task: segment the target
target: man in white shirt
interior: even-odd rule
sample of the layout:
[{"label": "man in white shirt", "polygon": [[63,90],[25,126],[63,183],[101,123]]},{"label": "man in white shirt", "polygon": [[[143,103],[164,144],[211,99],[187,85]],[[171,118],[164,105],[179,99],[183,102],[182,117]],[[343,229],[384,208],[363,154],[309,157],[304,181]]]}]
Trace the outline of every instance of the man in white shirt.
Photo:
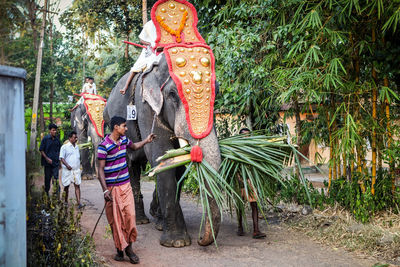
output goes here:
[{"label": "man in white shirt", "polygon": [[80,194],[81,196],[80,187],[81,181],[80,158],[79,148],[76,144],[77,140],[77,133],[73,130],[69,135],[69,141],[61,147],[60,154],[59,158],[62,163],[62,173],[61,180],[64,187],[65,195],[65,203],[68,203],[69,186],[72,182],[75,187],[75,193],[77,201],[78,208],[83,208],[81,207],[85,206],[80,203]]},{"label": "man in white shirt", "polygon": [[94,78],[90,77],[86,77],[85,84],[83,86],[81,93],[89,93],[97,95],[97,91],[96,84],[94,82]]},{"label": "man in white shirt", "polygon": [[[86,77],[85,80],[85,82],[82,88],[81,93],[81,94],[86,93],[97,95],[97,90],[96,85],[94,82],[94,78],[90,77]],[[76,109],[79,105],[84,103],[84,100],[82,95],[76,104],[73,108],[68,111],[72,111],[71,112]]]}]

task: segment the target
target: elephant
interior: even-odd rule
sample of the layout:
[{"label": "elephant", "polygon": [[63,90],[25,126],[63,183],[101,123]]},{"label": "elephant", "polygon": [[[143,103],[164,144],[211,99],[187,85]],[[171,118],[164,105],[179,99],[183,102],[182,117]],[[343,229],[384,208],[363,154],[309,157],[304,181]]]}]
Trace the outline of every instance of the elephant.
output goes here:
[{"label": "elephant", "polygon": [[[78,138],[78,144],[87,143],[90,137],[91,141],[93,145],[93,151],[97,151],[97,148],[102,139],[96,132],[95,128],[88,115],[84,104],[79,104],[71,113],[71,125],[73,130],[77,132]],[[80,154],[82,165],[82,176],[85,176],[92,180],[96,173],[97,167],[96,158],[93,152],[93,156],[88,149],[81,149]]]},{"label": "elephant", "polygon": [[[144,153],[152,167],[158,165],[157,158],[163,155],[168,150],[180,147],[177,139],[184,140],[193,146],[198,144],[202,149],[204,158],[214,169],[218,170],[221,163],[221,157],[215,128],[213,127],[209,135],[199,141],[191,136],[187,123],[184,106],[179,96],[177,87],[170,75],[165,55],[163,55],[159,62],[154,64],[148,69],[142,73],[136,74],[125,95],[121,95],[119,91],[128,79],[129,73],[121,78],[113,89],[107,101],[105,112],[108,117],[116,115],[126,116],[126,105],[130,103],[135,104],[137,112],[137,121],[128,121],[128,133],[136,139],[138,135],[147,136],[152,132],[156,135],[156,139],[144,147]],[[149,213],[157,218],[156,227],[163,231],[160,240],[160,244],[167,247],[183,247],[191,244],[191,239],[188,233],[179,200],[180,188],[177,188],[177,180],[181,178],[185,167],[168,170],[157,175],[157,181]],[[213,234],[217,237],[221,219],[218,207],[214,199],[209,199],[212,224],[206,219],[204,234],[197,244],[206,246],[214,242]],[[155,115],[155,110],[159,110],[159,114]]]}]

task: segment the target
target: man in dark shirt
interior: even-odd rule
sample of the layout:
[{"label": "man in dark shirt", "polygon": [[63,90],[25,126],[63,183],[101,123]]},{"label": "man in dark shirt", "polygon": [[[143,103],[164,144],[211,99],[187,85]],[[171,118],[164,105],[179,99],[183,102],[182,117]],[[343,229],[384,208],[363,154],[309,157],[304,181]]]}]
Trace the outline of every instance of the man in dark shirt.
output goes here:
[{"label": "man in dark shirt", "polygon": [[45,180],[45,191],[47,195],[49,194],[51,178],[54,177],[54,184],[57,188],[57,193],[61,192],[58,183],[59,171],[59,156],[61,145],[61,141],[56,137],[57,131],[57,126],[54,124],[50,124],[48,128],[49,128],[49,134],[42,139],[41,144],[39,150],[41,153],[42,158],[41,159],[42,166],[44,166]]}]

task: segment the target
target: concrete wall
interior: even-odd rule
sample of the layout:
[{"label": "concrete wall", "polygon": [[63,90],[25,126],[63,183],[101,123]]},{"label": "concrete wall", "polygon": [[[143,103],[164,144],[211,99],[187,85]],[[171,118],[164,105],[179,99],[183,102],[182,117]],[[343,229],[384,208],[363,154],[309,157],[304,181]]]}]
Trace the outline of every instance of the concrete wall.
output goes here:
[{"label": "concrete wall", "polygon": [[22,69],[9,67],[0,65],[0,172],[0,266],[26,266],[26,188],[25,157],[25,142],[24,117],[24,83],[26,75],[26,71]]}]

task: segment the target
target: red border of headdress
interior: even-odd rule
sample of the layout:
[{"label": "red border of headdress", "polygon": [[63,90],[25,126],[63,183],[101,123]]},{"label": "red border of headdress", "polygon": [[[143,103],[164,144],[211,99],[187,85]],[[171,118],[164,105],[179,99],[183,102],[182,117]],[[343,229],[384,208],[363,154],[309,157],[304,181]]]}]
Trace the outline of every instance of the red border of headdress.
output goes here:
[{"label": "red border of headdress", "polygon": [[[157,8],[160,4],[164,3],[171,0],[160,0],[156,2],[152,8],[151,13],[151,18],[156,28],[157,33],[157,37],[155,43],[156,43],[156,47],[166,47],[170,45],[171,44],[161,44],[159,43],[161,38],[161,31],[159,23],[157,21],[155,13]],[[192,4],[185,0],[173,0],[175,1],[188,6],[191,10],[194,17],[192,26],[195,34],[201,43],[206,43],[198,31],[197,27],[198,19],[197,12],[195,8]],[[176,43],[174,44],[191,43],[198,43],[200,42],[186,42],[186,39],[185,42],[180,43]]]},{"label": "red border of headdress", "polygon": [[[168,64],[170,75],[173,79],[178,89],[178,93],[185,108],[186,118],[190,132],[193,137],[197,139],[201,139],[207,136],[210,132],[212,128],[213,124],[213,113],[215,98],[215,84],[216,80],[215,71],[215,59],[211,49],[209,46],[201,43],[187,44],[178,44],[174,43],[165,47],[164,52],[166,55],[166,59]],[[190,121],[189,110],[189,106],[182,89],[182,84],[180,80],[173,71],[171,59],[168,50],[173,47],[183,47],[187,48],[200,47],[198,46],[208,49],[210,54],[211,62],[211,86],[210,109],[210,114],[207,128],[202,134],[198,135],[194,133]]]}]

